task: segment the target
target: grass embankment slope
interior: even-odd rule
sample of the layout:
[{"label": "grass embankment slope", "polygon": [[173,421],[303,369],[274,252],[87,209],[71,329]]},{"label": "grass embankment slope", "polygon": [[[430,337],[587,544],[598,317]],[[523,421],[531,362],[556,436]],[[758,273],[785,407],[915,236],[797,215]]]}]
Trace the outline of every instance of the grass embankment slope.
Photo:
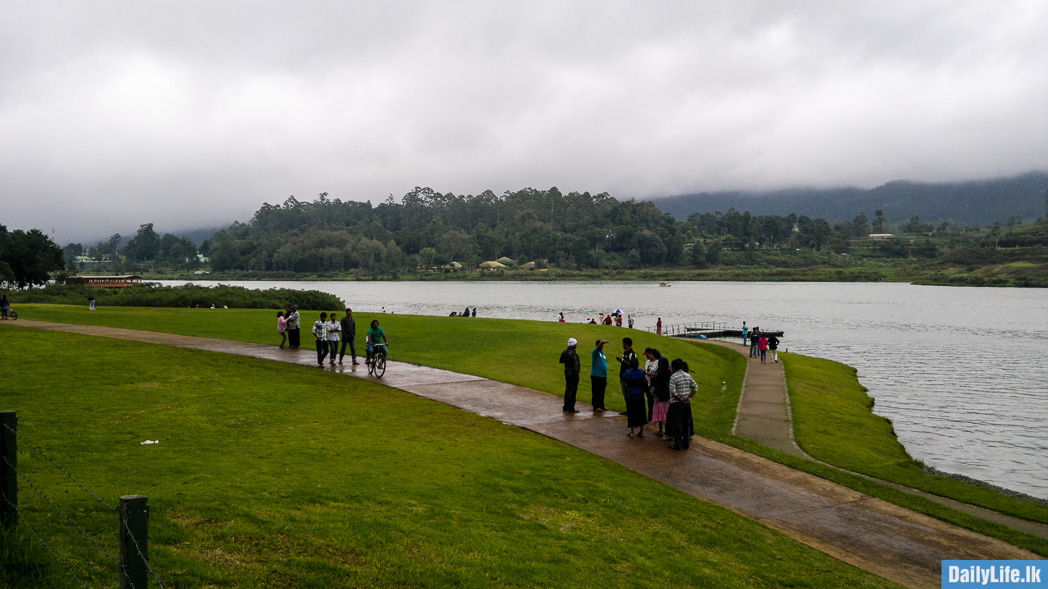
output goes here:
[{"label": "grass embankment slope", "polygon": [[[784,362],[794,419],[795,436],[799,445],[812,457],[843,468],[1007,514],[1048,524],[1048,504],[1002,493],[986,486],[976,485],[947,476],[929,474],[922,463],[913,459],[898,440],[890,420],[872,413],[874,401],[859,382],[855,368],[834,361],[791,354],[780,354]],[[1039,548],[1026,546],[1044,554],[1048,544],[1042,541]],[[1016,542],[1016,538],[1004,536],[1006,540]]]},{"label": "grass embankment slope", "polygon": [[[372,383],[312,368],[192,350],[20,328],[6,321],[0,327],[6,353],[0,367],[0,406],[19,412],[19,469],[110,553],[116,555],[117,518],[29,448],[28,442],[42,449],[95,493],[114,506],[119,496],[138,492],[150,498],[150,561],[166,586],[621,586],[634,585],[868,587],[891,585],[731,512],[693,498],[602,459],[538,435]],[[88,587],[114,586],[118,567],[54,514],[50,505],[23,483],[20,504],[30,524]],[[0,586],[20,587],[80,585],[19,525],[14,532],[0,532]],[[223,323],[242,335],[256,333],[244,312],[211,315],[212,333]],[[158,327],[166,311],[128,312],[136,327]],[[510,355],[540,353],[547,364],[545,345],[522,339]],[[407,351],[421,335],[400,332],[391,317],[391,338]],[[59,320],[59,311],[26,309],[24,317]],[[113,320],[108,310],[89,316],[95,322]],[[192,322],[181,316],[171,322],[184,331]]]}]

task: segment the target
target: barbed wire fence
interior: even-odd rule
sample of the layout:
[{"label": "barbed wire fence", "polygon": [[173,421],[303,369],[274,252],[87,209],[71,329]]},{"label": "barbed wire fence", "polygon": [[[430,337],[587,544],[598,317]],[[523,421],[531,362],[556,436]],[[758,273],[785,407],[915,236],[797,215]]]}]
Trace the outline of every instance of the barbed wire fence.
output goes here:
[{"label": "barbed wire fence", "polygon": [[[54,513],[82,535],[95,549],[117,567],[121,589],[147,589],[150,576],[161,589],[167,589],[149,564],[148,553],[148,503],[146,497],[139,495],[122,496],[118,507],[109,504],[84,485],[40,448],[30,442],[18,432],[16,411],[0,411],[0,527],[11,529],[20,523],[51,557],[65,569],[77,585],[87,587],[87,583],[79,577],[73,565],[53,548],[32,525],[19,505],[18,493],[21,481],[47,504]],[[119,528],[119,557],[115,556],[68,514],[24,472],[18,470],[17,451],[19,443],[30,449],[32,455],[43,458],[108,511],[116,514]]]}]

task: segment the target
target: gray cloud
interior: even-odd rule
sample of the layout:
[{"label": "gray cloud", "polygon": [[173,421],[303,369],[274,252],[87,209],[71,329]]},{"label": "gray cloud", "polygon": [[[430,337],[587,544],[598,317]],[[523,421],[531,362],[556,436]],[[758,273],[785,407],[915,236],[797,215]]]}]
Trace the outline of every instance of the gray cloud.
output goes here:
[{"label": "gray cloud", "polygon": [[1048,21],[1048,4],[1039,1],[883,2],[878,3],[768,2],[449,2],[442,3],[248,2],[41,2],[0,4],[0,199],[0,222],[11,228],[55,228],[59,243],[125,232],[152,221],[160,232],[246,219],[265,201],[278,203],[292,193],[309,200],[322,190],[343,199],[379,201],[421,185],[458,193],[512,190],[528,186],[609,192],[619,198],[658,196],[689,191],[807,185],[874,185],[897,178],[936,181],[1005,175],[1048,166],[1048,46],[1041,38]]}]

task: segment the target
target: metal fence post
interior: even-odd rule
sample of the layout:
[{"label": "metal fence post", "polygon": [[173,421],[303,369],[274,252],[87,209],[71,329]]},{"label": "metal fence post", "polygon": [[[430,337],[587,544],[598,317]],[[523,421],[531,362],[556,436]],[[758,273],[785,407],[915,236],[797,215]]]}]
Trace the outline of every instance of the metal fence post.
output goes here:
[{"label": "metal fence post", "polygon": [[148,512],[147,497],[139,495],[120,496],[119,512],[120,516],[120,566],[121,572],[120,589],[145,589],[148,585]]},{"label": "metal fence post", "polygon": [[10,528],[14,526],[18,519],[17,508],[18,503],[17,492],[18,488],[17,481],[17,417],[15,411],[2,411],[0,415],[0,526]]}]

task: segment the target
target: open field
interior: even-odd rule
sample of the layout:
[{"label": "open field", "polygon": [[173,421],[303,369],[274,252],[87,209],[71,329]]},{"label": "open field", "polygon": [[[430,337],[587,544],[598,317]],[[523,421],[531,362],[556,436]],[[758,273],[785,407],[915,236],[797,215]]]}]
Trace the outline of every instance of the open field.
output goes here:
[{"label": "open field", "polygon": [[[1048,556],[1048,542],[822,465],[784,455],[730,434],[746,359],[730,350],[610,327],[544,322],[378,315],[393,344],[392,358],[482,376],[560,395],[564,384],[556,359],[568,336],[579,338],[584,373],[578,402],[588,403],[588,352],[597,337],[614,340],[608,347],[609,360],[619,348],[617,339],[628,333],[636,338],[637,349],[654,344],[671,357],[681,356],[690,363],[701,388],[710,395],[696,410],[697,433],[812,473],[897,504],[1015,544]],[[994,490],[922,472],[898,442],[886,420],[869,412],[870,400],[850,367],[796,355],[784,355],[794,408],[798,440],[816,459],[1035,521],[1048,521],[1048,508],[1043,503],[1006,496]],[[123,327],[276,344],[275,312],[223,309],[164,309],[106,308],[91,314],[86,308],[57,305],[18,305],[25,318]],[[623,402],[611,386],[608,397],[609,407],[621,410]],[[371,315],[358,318],[358,342]],[[303,312],[306,330],[318,312]]]},{"label": "open field", "polygon": [[[19,410],[19,434],[46,453],[107,502],[130,492],[149,496],[151,509],[150,554],[156,573],[167,586],[609,586],[640,585],[859,587],[890,585],[735,514],[693,498],[599,458],[538,435],[367,382],[309,368],[168,347],[24,329],[4,323],[5,360],[0,367],[3,408]],[[19,451],[19,468],[110,554],[116,552],[116,517],[24,444]],[[44,500],[26,488],[20,504],[34,528],[87,586],[114,586],[117,578],[116,566],[55,515]],[[16,587],[73,586],[77,583],[21,527],[0,542],[0,585]]]}]

